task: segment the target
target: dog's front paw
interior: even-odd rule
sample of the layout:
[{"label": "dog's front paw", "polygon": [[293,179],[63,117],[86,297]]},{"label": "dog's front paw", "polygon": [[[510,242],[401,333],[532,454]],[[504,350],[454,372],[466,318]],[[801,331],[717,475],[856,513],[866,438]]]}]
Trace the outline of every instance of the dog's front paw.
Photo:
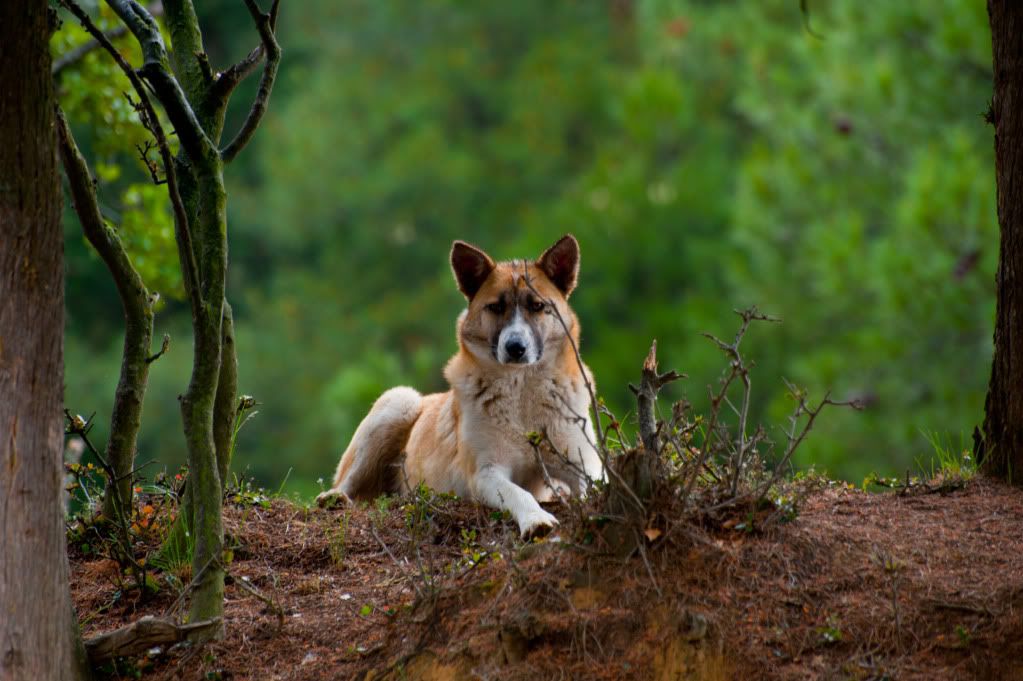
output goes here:
[{"label": "dog's front paw", "polygon": [[529,541],[535,538],[542,537],[551,532],[559,523],[556,517],[550,513],[540,509],[530,513],[519,521],[521,537],[524,541]]},{"label": "dog's front paw", "polygon": [[346,507],[352,504],[351,500],[343,491],[331,489],[321,493],[316,498],[316,502],[319,507],[324,509],[341,508]]}]

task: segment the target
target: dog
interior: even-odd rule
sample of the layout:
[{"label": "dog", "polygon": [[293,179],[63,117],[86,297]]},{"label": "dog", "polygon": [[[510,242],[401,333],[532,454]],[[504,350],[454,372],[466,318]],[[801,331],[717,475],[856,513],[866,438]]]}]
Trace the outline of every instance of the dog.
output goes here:
[{"label": "dog", "polygon": [[559,522],[539,504],[567,494],[584,495],[590,482],[606,478],[596,446],[590,411],[593,376],[578,355],[580,324],[567,302],[577,283],[580,255],[577,239],[567,234],[533,261],[496,262],[480,248],[455,240],[449,258],[457,285],[468,304],[457,320],[458,351],[443,370],[451,390],[425,396],[406,386],[383,392],[356,430],[339,463],[332,488],[317,497],[318,504],[326,507],[395,492],[406,492],[422,483],[435,490],[472,498],[488,506],[510,512],[524,540],[549,533]]}]

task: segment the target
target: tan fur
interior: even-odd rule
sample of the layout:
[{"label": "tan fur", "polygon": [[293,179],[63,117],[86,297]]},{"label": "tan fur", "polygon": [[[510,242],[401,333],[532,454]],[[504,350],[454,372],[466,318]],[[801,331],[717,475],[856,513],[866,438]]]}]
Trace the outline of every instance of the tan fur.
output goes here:
[{"label": "tan fur", "polygon": [[[339,464],[333,488],[319,497],[321,504],[405,490],[422,482],[438,491],[456,493],[511,512],[525,537],[547,531],[558,522],[537,504],[562,493],[584,494],[589,480],[602,479],[605,473],[592,444],[594,438],[583,371],[592,384],[592,375],[577,361],[569,336],[578,348],[579,322],[566,301],[574,285],[578,259],[578,247],[573,237],[565,237],[536,262],[516,261],[496,264],[480,251],[467,246],[470,265],[452,255],[460,287],[470,299],[458,322],[459,351],[447,364],[444,374],[451,388],[448,392],[422,396],[406,386],[383,393],[356,431]],[[500,363],[493,354],[493,342],[516,309],[542,344],[540,359],[527,365]],[[542,467],[525,434],[545,431],[558,453],[542,447]],[[555,306],[571,331],[568,337],[554,313],[530,311],[525,301],[539,300]],[[503,295],[505,300],[521,302],[501,315],[487,308]],[[473,264],[480,266],[484,279],[475,292]],[[548,275],[550,271],[566,290],[562,291]]]}]

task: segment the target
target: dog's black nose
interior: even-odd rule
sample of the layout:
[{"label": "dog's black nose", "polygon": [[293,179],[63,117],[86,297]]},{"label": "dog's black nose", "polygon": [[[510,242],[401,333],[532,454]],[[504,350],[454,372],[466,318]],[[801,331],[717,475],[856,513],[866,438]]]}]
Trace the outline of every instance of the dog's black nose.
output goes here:
[{"label": "dog's black nose", "polygon": [[516,338],[508,340],[505,344],[505,350],[510,358],[516,361],[522,359],[526,351],[526,346],[522,341]]}]

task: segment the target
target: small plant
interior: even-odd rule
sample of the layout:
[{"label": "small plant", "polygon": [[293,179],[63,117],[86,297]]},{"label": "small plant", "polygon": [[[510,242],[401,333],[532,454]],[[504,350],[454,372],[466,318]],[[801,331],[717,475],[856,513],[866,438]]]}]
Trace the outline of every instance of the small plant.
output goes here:
[{"label": "small plant", "polygon": [[964,649],[969,647],[972,641],[972,634],[970,630],[962,625],[956,625],[955,631],[958,641],[958,647]]},{"label": "small plant", "polygon": [[452,501],[457,501],[458,497],[452,493],[437,493],[421,481],[413,490],[401,508],[403,512],[406,527],[411,533],[410,538],[411,542],[417,542],[425,536],[437,512],[441,511],[443,504]]},{"label": "small plant", "polygon": [[242,506],[257,506],[261,508],[270,508],[271,504],[271,495],[264,487],[258,487],[253,479],[240,478],[235,474],[232,483],[228,485],[225,495],[226,499]]},{"label": "small plant", "polygon": [[926,465],[918,459],[917,464],[921,475],[911,475],[908,470],[903,477],[885,477],[873,472],[864,478],[862,488],[866,490],[873,486],[894,490],[900,494],[917,493],[936,493],[945,494],[961,488],[976,474],[976,464],[969,449],[961,442],[958,448],[952,445],[950,438],[943,439],[936,433],[922,432],[934,451],[934,455]]},{"label": "small plant", "polygon": [[827,622],[824,626],[818,627],[817,632],[823,645],[832,645],[840,642],[844,639],[844,634],[840,627],[840,623],[837,617],[833,615],[828,618]]},{"label": "small plant", "polygon": [[[87,452],[100,464],[73,462],[66,466],[69,494],[78,495],[77,509],[69,514],[67,534],[69,545],[78,548],[83,554],[107,557],[120,566],[117,579],[121,592],[136,590],[142,599],[158,592],[161,584],[153,570],[161,568],[159,559],[151,556],[148,547],[162,543],[176,516],[179,485],[185,479],[182,473],[175,474],[173,484],[167,474],[158,474],[151,483],[144,482],[135,471],[131,472],[133,483],[127,503],[122,503],[119,485],[105,484],[116,473],[89,439],[93,418],[85,419],[65,409],[67,421],[66,431],[73,436],[71,442],[81,442],[80,453]],[[119,498],[113,506],[118,517],[108,518],[97,512],[100,487],[111,491]],[[130,577],[131,583],[122,583],[121,577]]]},{"label": "small plant", "polygon": [[945,482],[957,481],[963,483],[972,479],[976,472],[976,465],[969,447],[966,446],[961,435],[959,447],[954,447],[949,436],[943,439],[938,433],[923,431],[923,435],[932,447],[934,454],[930,462],[929,473],[929,478],[934,481]]},{"label": "small plant", "polygon": [[461,558],[459,558],[454,567],[461,569],[468,570],[476,567],[485,562],[493,556],[493,552],[487,551],[479,545],[477,531],[473,529],[462,528],[460,532],[460,542]]}]

